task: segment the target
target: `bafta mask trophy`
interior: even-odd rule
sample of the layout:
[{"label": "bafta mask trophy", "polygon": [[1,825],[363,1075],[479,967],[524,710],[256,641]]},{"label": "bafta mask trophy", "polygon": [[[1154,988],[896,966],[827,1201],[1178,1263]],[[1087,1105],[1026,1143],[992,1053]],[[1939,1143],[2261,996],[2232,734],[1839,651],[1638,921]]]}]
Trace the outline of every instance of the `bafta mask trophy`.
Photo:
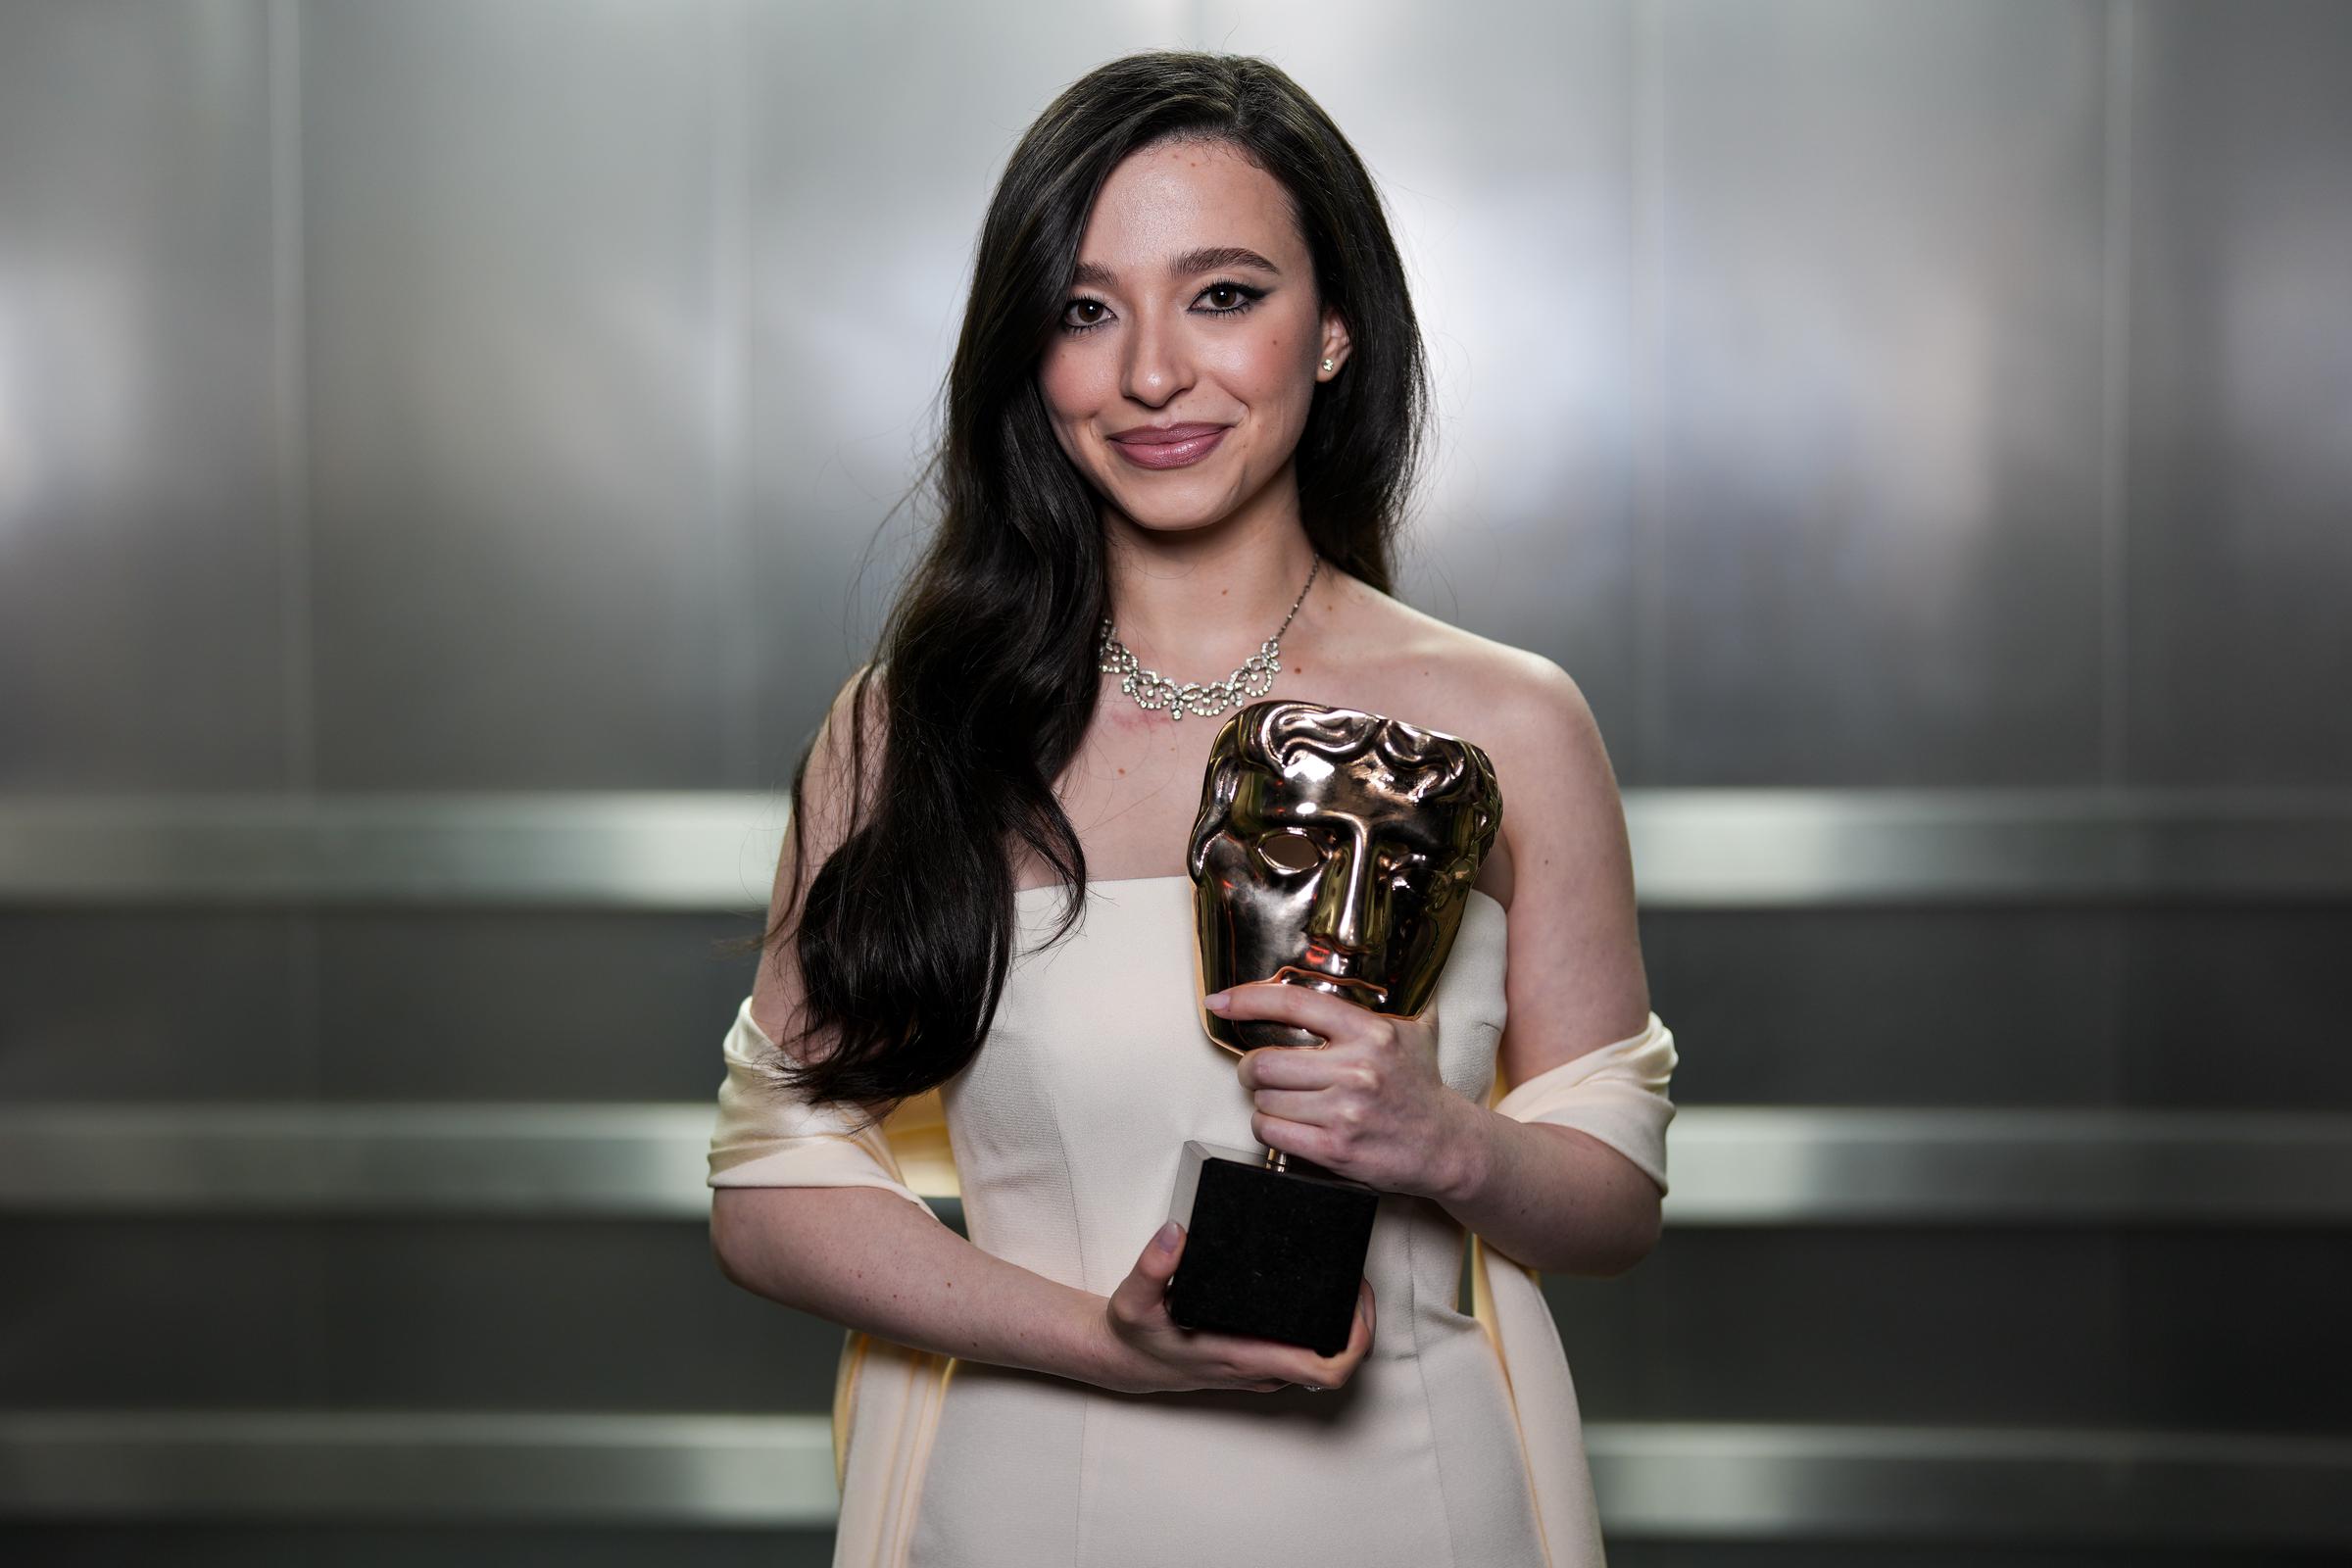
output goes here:
[{"label": "bafta mask trophy", "polygon": [[[1470,889],[1501,822],[1500,790],[1486,753],[1466,740],[1362,711],[1288,699],[1249,704],[1226,722],[1213,744],[1190,849],[1201,994],[1267,979],[1322,991],[1383,1013],[1416,1017],[1427,1005],[1458,931]],[[1171,1318],[1181,1325],[1276,1339],[1334,1355],[1348,1341],[1380,1193],[1280,1152],[1193,1142],[1185,1144],[1171,1215],[1188,1228],[1185,1252],[1166,1294]],[[1275,1020],[1224,1018],[1200,1009],[1208,1038],[1237,1054],[1264,1046],[1320,1048],[1320,1037]]]}]

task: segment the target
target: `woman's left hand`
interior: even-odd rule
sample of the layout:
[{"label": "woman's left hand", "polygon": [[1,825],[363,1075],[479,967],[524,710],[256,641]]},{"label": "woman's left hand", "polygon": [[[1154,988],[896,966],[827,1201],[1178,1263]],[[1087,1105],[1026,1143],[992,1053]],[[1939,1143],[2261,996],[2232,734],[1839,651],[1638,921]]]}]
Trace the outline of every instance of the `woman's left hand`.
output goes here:
[{"label": "woman's left hand", "polygon": [[1435,1027],[1422,1020],[1380,1013],[1326,993],[1278,980],[1232,986],[1225,1005],[1210,1008],[1228,1019],[1266,1019],[1294,1025],[1325,1039],[1324,1047],[1266,1047],[1248,1052],[1237,1063],[1238,1076],[1253,1097],[1252,1133],[1260,1143],[1386,1192],[1435,1197],[1457,1190],[1476,1131],[1471,1121],[1481,1108],[1447,1087],[1440,1075]]}]

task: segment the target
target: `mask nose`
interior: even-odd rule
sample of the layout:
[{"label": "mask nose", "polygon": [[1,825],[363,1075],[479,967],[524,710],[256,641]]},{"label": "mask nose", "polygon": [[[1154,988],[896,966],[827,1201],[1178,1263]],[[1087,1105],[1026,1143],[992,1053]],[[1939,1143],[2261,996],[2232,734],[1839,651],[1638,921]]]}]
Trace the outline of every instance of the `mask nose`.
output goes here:
[{"label": "mask nose", "polygon": [[1326,865],[1310,922],[1310,936],[1335,951],[1359,954],[1368,951],[1370,936],[1379,925],[1380,896],[1372,875],[1376,857],[1361,843],[1352,843],[1334,851]]}]

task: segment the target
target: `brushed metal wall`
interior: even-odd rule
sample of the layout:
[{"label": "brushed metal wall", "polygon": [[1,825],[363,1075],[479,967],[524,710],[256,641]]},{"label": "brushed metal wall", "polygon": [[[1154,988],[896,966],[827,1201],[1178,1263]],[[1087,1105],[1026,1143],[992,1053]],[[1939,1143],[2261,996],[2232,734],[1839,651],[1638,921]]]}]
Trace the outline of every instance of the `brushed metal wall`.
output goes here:
[{"label": "brushed metal wall", "polygon": [[[2344,1155],[2352,1114],[2352,7],[2313,0],[1585,0],[1571,4],[789,4],[748,0],[0,0],[0,1124],[21,1138],[0,1163],[0,1551],[19,1561],[824,1561],[822,1433],[837,1333],[727,1286],[698,1230],[615,1152],[715,1089],[717,1041],[751,972],[709,943],[753,928],[760,881],[673,875],[680,844],[762,853],[791,757],[867,637],[916,524],[891,511],[929,423],[988,187],[1014,136],[1061,83],[1126,49],[1175,43],[1271,55],[1334,112],[1388,192],[1441,376],[1439,460],[1403,578],[1415,604],[1560,661],[1591,696],[1638,817],[1652,992],[1685,1048],[1676,1098],[1725,1150],[1816,1162],[1779,1217],[1693,1206],[1627,1278],[1552,1282],[1620,1564],[2044,1562],[2288,1562],[2352,1545]],[[571,1169],[617,1183],[593,1203],[427,1204],[394,1179],[288,1212],[252,1195],[302,1170],[235,1118],[273,1106],[316,1144],[442,1107],[491,1139],[559,1104],[609,1111]],[[2087,1168],[2216,1182],[2226,1210],[1994,1200],[2075,1127],[2130,1135]],[[482,790],[544,821],[595,791],[578,877],[462,803]],[[1999,843],[1871,826],[1925,789],[1993,803]],[[1905,1160],[1913,1121],[1839,1121],[1876,1110],[1977,1112],[1958,1167]],[[354,853],[336,805],[383,796],[392,825]],[[2214,1170],[2131,1140],[2164,1126],[2237,1162]],[[1917,1181],[1952,1169],[1960,1209],[1937,1214]],[[2260,1164],[2292,1132],[2313,1163]],[[1994,848],[2008,869],[1952,896]],[[189,814],[225,796],[245,828]]]}]

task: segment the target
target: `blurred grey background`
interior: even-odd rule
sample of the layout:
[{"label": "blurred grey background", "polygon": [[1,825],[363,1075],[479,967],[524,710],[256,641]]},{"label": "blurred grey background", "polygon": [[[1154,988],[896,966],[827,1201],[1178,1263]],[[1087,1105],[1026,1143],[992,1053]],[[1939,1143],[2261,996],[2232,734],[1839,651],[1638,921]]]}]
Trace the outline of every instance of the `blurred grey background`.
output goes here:
[{"label": "blurred grey background", "polygon": [[932,424],[983,203],[1015,135],[1066,80],[1130,48],[1176,45],[1268,54],[1333,112],[1390,197],[1440,374],[1441,455],[1410,544],[1405,598],[1563,663],[1591,696],[1628,795],[1655,1004],[1683,1048],[1667,1240],[1622,1280],[1551,1280],[1617,1564],[2290,1563],[2352,1550],[2352,6],[2328,0],[1626,0],[1601,3],[784,4],[743,0],[3,0],[0,65],[0,1555],[15,1563],[824,1562],[835,1331],[729,1287],[708,1257],[700,1165],[722,1035],[752,971],[711,945],[756,929],[791,759],[864,645],[920,519],[891,512]]}]

